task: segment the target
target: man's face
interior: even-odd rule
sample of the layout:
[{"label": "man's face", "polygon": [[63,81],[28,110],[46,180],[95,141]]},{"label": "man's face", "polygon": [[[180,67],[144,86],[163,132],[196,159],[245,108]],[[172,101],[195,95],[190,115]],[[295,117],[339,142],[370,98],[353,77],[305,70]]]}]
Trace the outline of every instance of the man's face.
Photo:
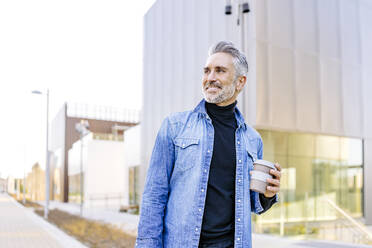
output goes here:
[{"label": "man's face", "polygon": [[237,84],[238,78],[235,77],[235,68],[233,62],[233,58],[230,54],[224,53],[216,53],[208,57],[206,64],[204,68],[204,73],[202,81],[202,88],[205,100],[210,103],[214,103],[221,106],[225,106],[232,103],[236,100],[238,94],[237,89]]}]

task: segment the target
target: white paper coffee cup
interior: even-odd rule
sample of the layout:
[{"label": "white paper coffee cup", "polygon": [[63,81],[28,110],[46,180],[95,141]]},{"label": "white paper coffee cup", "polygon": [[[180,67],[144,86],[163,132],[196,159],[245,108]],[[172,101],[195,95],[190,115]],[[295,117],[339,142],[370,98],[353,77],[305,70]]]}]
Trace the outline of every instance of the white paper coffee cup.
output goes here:
[{"label": "white paper coffee cup", "polygon": [[250,183],[250,189],[257,192],[262,193],[262,194],[266,192],[266,189],[268,185],[267,180],[269,178],[273,178],[271,174],[270,175],[270,170],[272,169],[276,170],[274,163],[264,160],[256,160],[254,163],[254,168],[252,171]]}]

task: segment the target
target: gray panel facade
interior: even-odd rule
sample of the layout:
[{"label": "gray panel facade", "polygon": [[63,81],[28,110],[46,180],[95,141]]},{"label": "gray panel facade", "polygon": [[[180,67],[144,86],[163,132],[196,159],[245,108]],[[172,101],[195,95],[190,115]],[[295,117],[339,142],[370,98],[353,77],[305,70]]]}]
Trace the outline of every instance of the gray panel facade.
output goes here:
[{"label": "gray panel facade", "polygon": [[[249,0],[251,11],[240,20],[245,26],[237,26],[237,9],[233,4],[233,15],[227,16],[224,13],[225,0],[198,1],[194,0],[157,0],[145,17],[144,63],[142,141],[142,166],[140,170],[141,192],[157,130],[165,116],[172,112],[192,109],[201,99],[201,84],[202,68],[205,62],[208,46],[219,40],[231,40],[243,49],[247,54],[249,66],[248,84],[239,98],[239,105],[248,123],[258,128],[326,134],[353,137],[364,139],[364,167],[365,175],[372,175],[372,129],[372,101],[368,94],[372,92],[372,28],[372,2],[367,0],[308,0],[304,1],[284,0]],[[372,195],[372,180],[365,180],[364,197],[366,222],[372,225],[372,200],[366,196]]]}]

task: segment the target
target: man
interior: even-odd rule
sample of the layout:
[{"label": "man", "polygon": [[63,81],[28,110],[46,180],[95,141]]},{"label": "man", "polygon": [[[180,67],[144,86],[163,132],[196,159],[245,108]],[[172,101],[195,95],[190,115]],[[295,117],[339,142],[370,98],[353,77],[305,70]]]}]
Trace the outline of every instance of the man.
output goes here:
[{"label": "man", "polygon": [[269,184],[264,195],[249,190],[250,180],[250,172],[253,167],[253,161],[263,157],[263,145],[260,136],[254,129],[244,123],[243,117],[236,106],[236,98],[245,85],[248,68],[245,56],[230,42],[223,41],[211,47],[204,71],[202,86],[204,98],[194,110],[170,115],[164,120],[157,136],[150,163],[142,200],[140,220],[138,228],[137,247],[180,247],[184,248],[199,247],[251,247],[251,211],[258,214],[262,213],[268,209],[276,202],[280,184],[280,165],[276,164],[277,169],[270,172],[275,179],[267,179]]}]

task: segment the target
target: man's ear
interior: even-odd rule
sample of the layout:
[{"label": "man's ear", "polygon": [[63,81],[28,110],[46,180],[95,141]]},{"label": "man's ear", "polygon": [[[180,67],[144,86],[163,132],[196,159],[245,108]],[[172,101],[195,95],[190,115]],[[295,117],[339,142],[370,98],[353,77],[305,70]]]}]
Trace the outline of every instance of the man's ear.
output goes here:
[{"label": "man's ear", "polygon": [[237,91],[240,92],[243,88],[246,83],[246,78],[247,80],[246,76],[239,76],[238,79],[236,87]]}]

